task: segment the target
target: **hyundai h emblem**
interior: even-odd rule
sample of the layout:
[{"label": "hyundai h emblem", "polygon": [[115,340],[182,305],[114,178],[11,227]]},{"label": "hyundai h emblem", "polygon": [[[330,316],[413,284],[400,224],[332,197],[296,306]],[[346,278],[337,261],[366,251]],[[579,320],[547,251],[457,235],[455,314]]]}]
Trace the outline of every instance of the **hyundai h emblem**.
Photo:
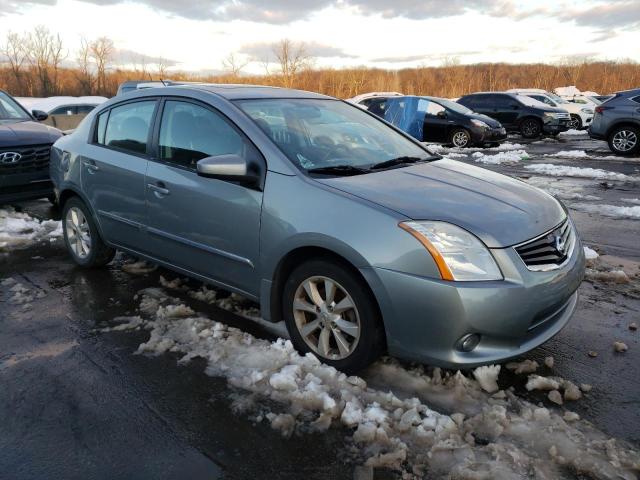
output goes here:
[{"label": "hyundai h emblem", "polygon": [[1,153],[0,154],[0,163],[9,164],[17,163],[21,158],[23,156],[19,153],[15,152],[3,152]]}]

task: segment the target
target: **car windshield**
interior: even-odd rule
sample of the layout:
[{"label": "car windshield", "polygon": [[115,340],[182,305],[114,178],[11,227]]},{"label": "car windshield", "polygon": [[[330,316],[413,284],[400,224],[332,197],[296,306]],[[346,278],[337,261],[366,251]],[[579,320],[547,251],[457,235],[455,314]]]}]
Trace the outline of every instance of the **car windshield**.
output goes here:
[{"label": "car windshield", "polygon": [[561,104],[567,104],[570,103],[566,100],[555,94],[551,93],[550,93],[545,94],[556,102],[556,103]]},{"label": "car windshield", "polygon": [[337,100],[311,99],[256,99],[235,101],[237,105],[256,122],[259,127],[264,131],[293,163],[306,170],[316,173],[343,175],[364,173],[379,166],[391,167],[407,163],[437,158],[402,135],[393,130],[380,120],[359,108]]},{"label": "car windshield", "polygon": [[29,116],[20,106],[14,99],[5,93],[0,91],[0,120],[30,120]]},{"label": "car windshield", "polygon": [[456,102],[450,100],[444,99],[437,99],[437,103],[441,104],[444,107],[457,113],[464,114],[472,114],[473,112],[472,110]]}]

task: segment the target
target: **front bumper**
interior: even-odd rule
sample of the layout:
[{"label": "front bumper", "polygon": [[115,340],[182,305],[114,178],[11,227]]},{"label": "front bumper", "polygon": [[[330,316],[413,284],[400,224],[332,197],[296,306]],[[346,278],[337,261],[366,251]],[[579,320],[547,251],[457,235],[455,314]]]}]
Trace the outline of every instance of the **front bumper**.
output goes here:
[{"label": "front bumper", "polygon": [[484,128],[474,127],[470,129],[471,131],[472,142],[477,145],[482,145],[488,143],[501,143],[507,139],[507,133],[505,128],[494,128],[488,129]]},{"label": "front bumper", "polygon": [[543,123],[543,133],[548,134],[555,134],[563,132],[569,130],[570,120],[559,120],[555,119],[550,121]]},{"label": "front bumper", "polygon": [[[561,269],[544,272],[530,272],[512,247],[492,250],[505,278],[501,281],[477,282],[451,282],[416,276],[381,268],[373,268],[369,275],[376,279],[370,282],[379,301],[384,320],[390,354],[407,359],[448,368],[467,368],[499,362],[521,355],[552,338],[567,324],[575,309],[577,301],[577,289],[584,275],[585,263],[582,245],[578,240],[573,255]],[[461,338],[470,333],[481,335],[480,344],[469,353],[457,349]]]},{"label": "front bumper", "polygon": [[53,186],[47,171],[18,174],[0,175],[0,205],[9,202],[27,200],[47,197],[53,194]]}]

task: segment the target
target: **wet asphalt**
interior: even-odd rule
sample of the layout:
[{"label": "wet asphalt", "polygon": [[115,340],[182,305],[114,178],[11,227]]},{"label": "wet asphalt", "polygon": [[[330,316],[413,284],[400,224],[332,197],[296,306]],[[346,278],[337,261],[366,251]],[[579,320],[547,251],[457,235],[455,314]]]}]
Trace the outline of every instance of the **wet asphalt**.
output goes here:
[{"label": "wet asphalt", "polygon": [[[0,291],[0,479],[249,479],[329,479],[354,478],[354,465],[348,461],[344,438],[350,433],[342,428],[285,439],[264,422],[258,423],[232,409],[232,401],[238,393],[223,380],[206,376],[202,361],[179,367],[172,353],[155,357],[133,354],[139,344],[147,340],[148,332],[95,332],[117,316],[133,314],[138,303],[132,298],[139,289],[158,285],[159,274],[173,279],[174,274],[160,270],[141,276],[127,274],[120,269],[121,256],[105,270],[83,270],[72,264],[60,240],[0,254],[0,279],[10,276],[42,294],[28,311],[7,301],[7,292]],[[628,329],[630,322],[640,323],[640,221],[615,219],[571,210],[585,244],[597,249],[610,265],[623,265],[632,280],[630,284],[582,283],[579,306],[570,324],[551,341],[526,356],[540,362],[549,354],[555,357],[553,373],[577,383],[591,383],[593,391],[567,406],[609,434],[640,446],[640,333]],[[601,159],[610,155],[604,144],[581,136],[564,139],[559,142],[529,143],[524,146],[535,162],[597,168],[640,176],[640,159],[625,161]],[[621,205],[620,198],[640,198],[640,184],[632,182],[591,183],[583,189],[604,199],[601,203]],[[241,328],[264,339],[272,336],[259,326],[211,305],[189,300],[193,307],[214,319]],[[551,406],[544,395],[525,391],[523,376],[512,376],[503,370],[499,381],[502,387],[513,385],[520,396]],[[14,205],[40,218],[55,218],[58,212],[42,200]],[[585,150],[595,158],[570,160],[543,157],[561,150]],[[523,178],[532,175],[520,166],[495,165],[487,168]],[[619,339],[630,347],[626,354],[615,353],[611,344]],[[389,472],[378,472],[375,478],[388,478]],[[587,352],[599,352],[594,359]],[[525,144],[520,138],[509,141]]]}]

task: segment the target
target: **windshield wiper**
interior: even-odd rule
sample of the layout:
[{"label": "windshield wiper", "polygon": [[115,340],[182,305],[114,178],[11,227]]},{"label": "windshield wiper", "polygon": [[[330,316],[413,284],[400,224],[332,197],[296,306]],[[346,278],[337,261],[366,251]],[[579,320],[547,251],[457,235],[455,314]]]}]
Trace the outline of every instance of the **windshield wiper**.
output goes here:
[{"label": "windshield wiper", "polygon": [[307,170],[308,173],[336,175],[346,176],[363,174],[368,173],[368,169],[357,167],[350,165],[335,165],[333,166],[329,166],[313,168]]},{"label": "windshield wiper", "polygon": [[395,158],[373,165],[370,170],[377,170],[386,168],[398,165],[409,164],[415,163],[428,160],[428,158],[420,157],[407,156],[403,156]]}]

